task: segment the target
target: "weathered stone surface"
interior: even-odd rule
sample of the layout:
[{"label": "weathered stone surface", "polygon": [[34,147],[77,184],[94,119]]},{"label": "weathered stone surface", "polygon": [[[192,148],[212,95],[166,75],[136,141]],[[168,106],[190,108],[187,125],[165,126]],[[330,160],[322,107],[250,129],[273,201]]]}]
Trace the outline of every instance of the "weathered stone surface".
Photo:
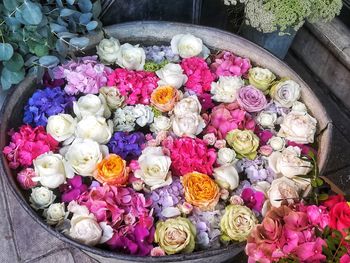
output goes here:
[{"label": "weathered stone surface", "polygon": [[82,263],[86,263],[83,261],[75,261],[70,251],[65,249],[66,250],[61,250],[59,251],[48,255],[34,260],[30,262],[41,263],[73,263],[77,262]]},{"label": "weathered stone surface", "polygon": [[90,257],[85,253],[78,249],[75,249],[71,248],[70,251],[72,254],[75,262],[80,263],[98,263],[100,262]]}]

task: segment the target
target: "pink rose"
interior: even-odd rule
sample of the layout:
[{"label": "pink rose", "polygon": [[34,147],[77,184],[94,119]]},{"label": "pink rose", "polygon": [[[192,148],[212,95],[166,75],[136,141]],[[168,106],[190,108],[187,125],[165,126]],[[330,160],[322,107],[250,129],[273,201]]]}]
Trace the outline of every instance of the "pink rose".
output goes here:
[{"label": "pink rose", "polygon": [[165,256],[165,252],[162,248],[158,247],[154,247],[151,251],[150,254],[152,257]]},{"label": "pink rose", "polygon": [[238,92],[238,95],[237,100],[240,106],[244,109],[249,112],[258,112],[262,110],[266,107],[267,103],[267,99],[262,91],[252,86],[244,86],[246,87],[242,87]]},{"label": "pink rose", "polygon": [[34,182],[32,179],[33,177],[37,177],[36,176],[34,169],[30,168],[25,168],[24,170],[20,171],[17,175],[17,180],[21,187],[26,190],[30,189],[36,186],[38,182]]},{"label": "pink rose", "polygon": [[259,152],[261,154],[264,156],[269,156],[271,155],[273,151],[272,147],[268,145],[263,145],[265,146],[260,147]]}]

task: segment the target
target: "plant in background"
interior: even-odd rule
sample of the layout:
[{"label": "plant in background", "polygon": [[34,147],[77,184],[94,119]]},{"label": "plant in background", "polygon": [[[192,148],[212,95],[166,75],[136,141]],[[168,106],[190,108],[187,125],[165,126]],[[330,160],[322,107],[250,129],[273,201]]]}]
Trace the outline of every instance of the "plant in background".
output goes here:
[{"label": "plant in background", "polygon": [[342,5],[342,0],[224,0],[224,4],[230,6],[235,6],[240,3],[245,5],[245,23],[263,33],[270,33],[276,31],[283,33],[281,34],[288,33],[292,29],[296,31],[303,25],[306,20],[310,21],[312,23],[321,21],[324,22],[328,22],[333,19],[337,15],[339,15]]},{"label": "plant in background", "polygon": [[64,58],[76,51],[82,51],[89,43],[89,39],[83,35],[99,30],[101,26],[98,17],[101,10],[100,0],[80,0],[48,0],[44,1],[36,0],[3,0],[0,4],[0,55],[1,85],[4,90],[8,89],[14,84],[18,84],[24,77],[27,69],[29,74],[35,75],[41,80],[46,68],[51,75],[51,69],[64,60]]}]

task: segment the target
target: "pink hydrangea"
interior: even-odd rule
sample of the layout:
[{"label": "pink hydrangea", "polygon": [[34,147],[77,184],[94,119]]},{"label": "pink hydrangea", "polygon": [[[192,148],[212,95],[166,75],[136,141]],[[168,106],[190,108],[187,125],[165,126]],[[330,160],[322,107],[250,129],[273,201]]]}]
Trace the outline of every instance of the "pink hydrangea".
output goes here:
[{"label": "pink hydrangea", "polygon": [[17,174],[17,180],[19,184],[23,189],[27,190],[32,188],[36,186],[38,182],[34,182],[32,179],[33,177],[37,177],[36,176],[34,169],[30,168],[25,168]]},{"label": "pink hydrangea", "polygon": [[82,194],[78,199],[78,203],[87,207],[90,212],[94,214],[98,222],[105,222],[114,229],[114,235],[107,243],[111,249],[121,251],[125,253],[144,256],[149,254],[153,247],[154,225],[153,227],[154,220],[151,214],[150,207],[153,201],[147,198],[141,193],[136,192],[132,189],[128,187],[117,187],[106,185],[94,187],[89,191]]},{"label": "pink hydrangea", "polygon": [[65,64],[54,69],[54,79],[60,79],[64,78],[67,82],[65,89],[66,93],[70,95],[75,95],[80,93],[87,94],[97,94],[99,91],[99,89],[107,84],[107,77],[112,71],[112,69],[102,64],[97,62],[97,56],[85,56],[87,57],[82,57],[77,60],[72,60]]},{"label": "pink hydrangea", "polygon": [[157,88],[158,84],[157,83],[159,79],[154,72],[140,71],[133,71],[125,69],[119,68],[114,71],[108,76],[108,86],[117,86],[117,87],[122,95],[127,97],[126,102],[129,105],[141,104],[148,105],[150,104],[150,99],[152,91]]},{"label": "pink hydrangea", "polygon": [[249,59],[240,57],[235,55],[232,53],[227,51],[223,51],[215,57],[215,62],[211,64],[211,70],[215,73],[216,77],[225,76],[245,76],[251,67],[251,64]]},{"label": "pink hydrangea", "polygon": [[8,146],[4,147],[3,152],[9,162],[9,166],[14,170],[20,166],[27,167],[31,166],[34,159],[40,155],[47,152],[51,151],[55,151],[58,147],[58,143],[51,135],[47,134],[43,126],[38,126],[33,128],[29,125],[22,125],[17,132],[12,131],[8,134],[11,136],[11,141]]},{"label": "pink hydrangea", "polygon": [[183,59],[181,66],[188,78],[187,82],[185,84],[186,89],[194,92],[198,95],[202,95],[202,94],[211,90],[211,84],[215,78],[211,72],[207,64],[203,58],[194,57]]},{"label": "pink hydrangea", "polygon": [[213,166],[216,160],[216,151],[212,148],[208,148],[206,143],[202,140],[197,138],[193,138],[185,137],[174,140],[172,137],[168,137],[167,139],[163,141],[163,145],[168,151],[172,161],[171,168],[173,175],[178,176],[182,176],[190,172],[196,171],[202,173],[209,175],[212,175],[213,171]]},{"label": "pink hydrangea", "polygon": [[238,128],[243,130],[244,129],[255,130],[255,122],[249,113],[239,108],[238,104],[234,103],[230,104],[221,104],[213,108],[211,114],[203,114],[202,116],[208,124],[207,129],[206,127],[205,133],[214,133],[218,139],[224,139],[229,131],[233,130]]}]

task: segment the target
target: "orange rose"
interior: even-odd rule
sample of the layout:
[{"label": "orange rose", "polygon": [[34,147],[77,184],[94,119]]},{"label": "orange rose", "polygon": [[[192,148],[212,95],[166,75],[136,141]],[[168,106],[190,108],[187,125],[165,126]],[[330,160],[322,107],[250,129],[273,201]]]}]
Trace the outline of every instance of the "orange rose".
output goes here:
[{"label": "orange rose", "polygon": [[187,202],[199,208],[203,211],[213,210],[219,200],[220,194],[219,195],[220,190],[218,186],[213,179],[211,179],[208,175],[196,172],[195,172],[185,174],[182,178],[182,183],[184,187],[185,194],[185,198]]},{"label": "orange rose", "polygon": [[97,164],[97,168],[94,174],[94,178],[100,182],[102,183],[106,183],[110,185],[121,186],[127,184],[129,170],[126,166],[126,161],[124,160],[119,156],[115,154],[110,154],[99,163]]},{"label": "orange rose", "polygon": [[150,101],[153,106],[160,111],[163,112],[171,111],[174,108],[175,104],[179,99],[179,91],[175,88],[171,86],[161,86],[157,88],[152,92]]}]

